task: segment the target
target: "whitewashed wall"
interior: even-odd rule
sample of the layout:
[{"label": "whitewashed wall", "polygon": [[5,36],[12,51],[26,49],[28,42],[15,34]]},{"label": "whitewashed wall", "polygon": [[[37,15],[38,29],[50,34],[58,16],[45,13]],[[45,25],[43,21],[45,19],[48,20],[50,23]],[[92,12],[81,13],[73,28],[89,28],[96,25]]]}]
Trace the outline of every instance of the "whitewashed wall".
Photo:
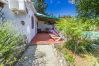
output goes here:
[{"label": "whitewashed wall", "polygon": [[[37,32],[37,21],[36,17],[35,17],[33,12],[30,10],[29,9],[29,14],[28,14],[30,18],[29,21],[30,19],[29,24],[27,30],[28,30],[30,31],[26,31],[29,32],[29,40],[33,39]],[[33,16],[34,20],[34,29],[32,29],[31,17]]]},{"label": "whitewashed wall", "polygon": [[45,29],[47,28],[51,29],[53,26],[52,25],[44,24],[44,21],[39,21],[38,24],[38,28],[42,30],[43,31],[47,30]]},{"label": "whitewashed wall", "polygon": [[[10,21],[11,20],[15,26],[16,31],[17,30],[24,35],[26,35],[28,39],[28,41],[29,43],[36,34],[37,32],[37,24],[36,26],[37,21],[36,16],[35,18],[34,14],[32,10],[28,8],[29,10],[28,14],[24,15],[25,16],[20,15],[16,15],[9,9],[8,5],[5,5],[4,9],[3,10],[4,14],[6,18],[6,19]],[[34,16],[34,27],[36,28],[32,29],[32,27],[31,23],[32,25],[31,20],[31,16]],[[25,25],[22,25],[21,22],[22,21],[26,22],[25,23]]]}]

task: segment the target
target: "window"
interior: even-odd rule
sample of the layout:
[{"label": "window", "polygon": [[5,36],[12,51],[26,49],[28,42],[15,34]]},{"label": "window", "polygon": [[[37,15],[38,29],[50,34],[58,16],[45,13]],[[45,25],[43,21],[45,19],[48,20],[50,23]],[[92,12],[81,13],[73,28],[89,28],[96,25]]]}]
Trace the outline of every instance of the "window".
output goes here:
[{"label": "window", "polygon": [[24,20],[23,22],[22,20],[21,23],[24,27],[25,23]]},{"label": "window", "polygon": [[26,11],[28,15],[28,8],[26,8]]},{"label": "window", "polygon": [[34,27],[34,17],[32,15],[31,20],[31,24],[33,30]]}]

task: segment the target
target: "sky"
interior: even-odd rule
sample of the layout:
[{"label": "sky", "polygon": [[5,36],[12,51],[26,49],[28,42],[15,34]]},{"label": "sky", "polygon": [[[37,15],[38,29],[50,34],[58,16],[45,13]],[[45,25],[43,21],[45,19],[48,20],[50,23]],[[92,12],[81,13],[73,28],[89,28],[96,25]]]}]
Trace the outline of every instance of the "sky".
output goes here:
[{"label": "sky", "polygon": [[47,9],[46,10],[47,13],[52,14],[55,16],[76,16],[77,12],[76,14],[76,8],[74,4],[69,0],[45,0],[45,1],[48,5]]}]

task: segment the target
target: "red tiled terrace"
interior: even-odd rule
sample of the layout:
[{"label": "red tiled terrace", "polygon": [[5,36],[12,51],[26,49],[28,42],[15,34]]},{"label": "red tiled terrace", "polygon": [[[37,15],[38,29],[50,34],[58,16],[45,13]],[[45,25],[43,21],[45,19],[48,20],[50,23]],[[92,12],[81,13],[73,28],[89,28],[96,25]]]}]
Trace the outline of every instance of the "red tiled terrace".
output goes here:
[{"label": "red tiled terrace", "polygon": [[32,39],[32,43],[35,44],[54,44],[63,42],[63,40],[57,41],[54,40],[56,39],[51,38],[49,34],[50,33],[39,33]]}]

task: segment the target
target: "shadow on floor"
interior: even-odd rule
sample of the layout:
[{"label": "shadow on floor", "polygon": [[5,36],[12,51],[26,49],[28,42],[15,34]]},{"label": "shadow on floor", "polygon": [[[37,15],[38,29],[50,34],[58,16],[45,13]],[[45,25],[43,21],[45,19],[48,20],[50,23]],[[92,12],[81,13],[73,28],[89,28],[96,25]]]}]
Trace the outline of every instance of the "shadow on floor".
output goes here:
[{"label": "shadow on floor", "polygon": [[33,64],[32,65],[34,58],[35,60],[35,54],[37,50],[35,49],[37,49],[37,45],[30,45],[22,55],[22,56],[19,60],[14,66],[32,66]]}]

